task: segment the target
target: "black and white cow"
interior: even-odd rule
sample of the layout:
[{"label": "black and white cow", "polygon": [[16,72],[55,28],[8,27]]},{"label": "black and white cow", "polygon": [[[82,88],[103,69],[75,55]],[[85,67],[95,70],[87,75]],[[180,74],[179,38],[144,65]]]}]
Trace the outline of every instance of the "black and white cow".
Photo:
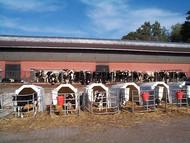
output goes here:
[{"label": "black and white cow", "polygon": [[46,80],[46,72],[45,74],[44,70],[35,70],[35,81],[38,82],[45,82]]},{"label": "black and white cow", "polygon": [[78,71],[74,73],[74,81],[76,82],[80,82],[82,85],[87,84],[88,85],[92,80],[92,76],[90,71]]},{"label": "black and white cow", "polygon": [[185,81],[187,78],[187,74],[184,72],[179,72],[178,77],[179,77],[179,81]]},{"label": "black and white cow", "polygon": [[8,78],[3,78],[2,81],[4,83],[14,83],[16,81],[14,79]]},{"label": "black and white cow", "polygon": [[36,114],[37,110],[37,93],[33,93],[35,94],[21,95],[17,95],[13,96],[13,100],[12,98],[13,104],[16,108],[16,112],[18,113],[18,117],[24,118],[22,117],[24,117],[24,113],[26,113],[34,108],[34,114]]},{"label": "black and white cow", "polygon": [[161,81],[168,82],[169,77],[169,73],[166,71],[160,71],[159,73],[158,71],[157,80],[157,81]]},{"label": "black and white cow", "polygon": [[98,110],[101,111],[102,111],[104,106],[105,106],[106,98],[104,97],[105,95],[106,94],[98,91],[94,91],[94,93],[93,102],[96,104],[93,104],[98,106]]},{"label": "black and white cow", "polygon": [[174,71],[170,71],[169,74],[169,81],[171,82],[178,81],[178,72]]},{"label": "black and white cow", "polygon": [[75,94],[74,94],[68,93],[70,94],[66,94],[64,106],[65,106],[66,111],[67,115],[68,113],[72,114],[72,113],[75,109],[76,103],[76,99]]},{"label": "black and white cow", "polygon": [[47,73],[47,77],[46,81],[52,84],[54,84],[60,81],[58,80],[60,79],[58,79],[60,72],[59,70],[51,70],[53,71],[48,71]]},{"label": "black and white cow", "polygon": [[68,83],[72,84],[72,83],[74,80],[75,72],[71,69],[72,70],[66,69],[62,69],[64,70],[60,71],[58,76],[59,82],[64,82],[65,84]]},{"label": "black and white cow", "polygon": [[115,83],[116,81],[116,71],[113,71],[113,70],[109,72],[109,79],[110,83]]},{"label": "black and white cow", "polygon": [[150,82],[154,81],[155,76],[154,73],[155,72],[150,71],[146,71],[145,75],[144,73],[144,78],[143,78],[146,83],[147,81],[149,82],[152,81]]},{"label": "black and white cow", "polygon": [[86,81],[85,83],[88,85],[91,81],[92,76],[90,71],[85,71],[85,73],[86,79],[85,77]]}]

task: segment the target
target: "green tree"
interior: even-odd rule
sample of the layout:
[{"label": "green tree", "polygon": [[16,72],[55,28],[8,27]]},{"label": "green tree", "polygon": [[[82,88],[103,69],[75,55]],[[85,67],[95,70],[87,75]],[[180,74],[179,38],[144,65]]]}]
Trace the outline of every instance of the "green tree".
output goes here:
[{"label": "green tree", "polygon": [[187,12],[188,16],[186,18],[187,22],[186,20],[184,24],[182,24],[181,32],[180,33],[182,37],[182,41],[185,42],[186,42],[190,43],[190,10]]},{"label": "green tree", "polygon": [[153,40],[155,41],[159,41],[161,38],[161,34],[162,30],[159,22],[157,21],[153,24],[152,25],[152,32]]},{"label": "green tree", "polygon": [[142,28],[137,29],[137,33],[139,33],[140,39],[138,40],[142,40],[149,41],[151,40],[151,30],[152,26],[151,26],[150,22],[146,22],[140,27]]},{"label": "green tree", "polygon": [[187,15],[186,20],[190,20],[190,10],[187,12],[188,16]]},{"label": "green tree", "polygon": [[178,23],[174,25],[170,28],[172,29],[170,39],[171,42],[181,42],[182,38],[180,31],[181,31],[182,27],[182,25]]},{"label": "green tree", "polygon": [[139,38],[138,37],[136,32],[130,32],[130,33],[122,37],[122,40],[126,39],[131,40],[140,40],[135,38]]},{"label": "green tree", "polygon": [[170,38],[169,33],[169,32],[164,26],[161,30],[161,36],[159,40],[157,41],[165,41],[165,42],[169,41],[169,36]]},{"label": "green tree", "polygon": [[150,22],[144,22],[144,24],[134,32],[130,32],[130,33],[122,37],[123,41],[124,39],[133,40],[150,41],[168,41],[169,37],[168,31],[167,31],[165,27],[161,28],[160,24],[157,20],[155,23],[151,25]]}]

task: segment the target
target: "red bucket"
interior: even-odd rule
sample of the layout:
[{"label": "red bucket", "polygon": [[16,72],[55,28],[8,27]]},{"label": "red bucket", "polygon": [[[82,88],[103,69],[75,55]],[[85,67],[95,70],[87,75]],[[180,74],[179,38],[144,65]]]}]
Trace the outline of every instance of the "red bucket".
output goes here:
[{"label": "red bucket", "polygon": [[182,99],[183,97],[184,92],[182,91],[176,91],[176,95],[177,99]]},{"label": "red bucket", "polygon": [[142,97],[143,101],[145,101],[149,100],[149,93],[148,92],[144,92],[143,94],[142,92]]},{"label": "red bucket", "polygon": [[58,105],[64,105],[64,96],[57,96]]}]

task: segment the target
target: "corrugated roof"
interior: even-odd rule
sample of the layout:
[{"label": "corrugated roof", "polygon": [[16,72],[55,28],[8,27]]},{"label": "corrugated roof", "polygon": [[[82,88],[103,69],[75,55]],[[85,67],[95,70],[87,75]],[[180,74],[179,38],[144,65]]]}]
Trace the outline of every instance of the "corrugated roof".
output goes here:
[{"label": "corrugated roof", "polygon": [[91,39],[71,38],[51,37],[40,37],[20,36],[2,36],[4,35],[0,36],[0,47],[5,48],[36,48],[40,48],[45,49],[43,48],[54,49],[70,49],[99,50],[110,50],[131,51],[156,52],[173,53],[190,53],[190,44],[182,43],[162,42],[157,42],[141,41],[121,40],[116,40],[96,39]]}]

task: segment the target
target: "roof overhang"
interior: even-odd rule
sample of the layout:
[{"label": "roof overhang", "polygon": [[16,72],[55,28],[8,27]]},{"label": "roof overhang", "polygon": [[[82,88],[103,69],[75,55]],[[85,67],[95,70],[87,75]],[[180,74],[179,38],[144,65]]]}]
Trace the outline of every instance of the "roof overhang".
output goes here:
[{"label": "roof overhang", "polygon": [[176,54],[179,53],[186,54],[190,54],[190,44],[182,43],[162,42],[154,42],[140,41],[120,40],[114,40],[94,39],[88,39],[70,38],[66,38],[46,37],[39,37],[9,36],[0,36],[0,47],[3,48],[11,48],[16,49],[20,48],[29,49],[58,49],[62,50],[66,49],[71,50],[88,50],[109,51],[122,51],[137,52],[141,52],[162,53],[172,53]]}]

